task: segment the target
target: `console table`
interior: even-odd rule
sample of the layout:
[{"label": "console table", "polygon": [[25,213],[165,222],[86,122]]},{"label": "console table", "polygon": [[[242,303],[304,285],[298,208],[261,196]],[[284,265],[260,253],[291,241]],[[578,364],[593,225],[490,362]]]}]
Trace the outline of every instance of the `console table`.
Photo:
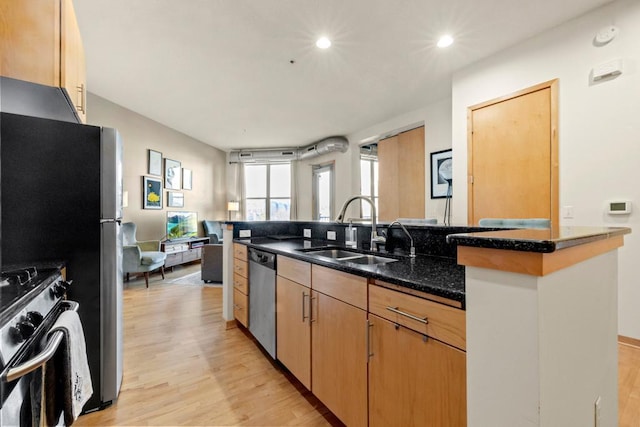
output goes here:
[{"label": "console table", "polygon": [[161,242],[161,251],[166,253],[167,255],[164,266],[166,268],[202,259],[201,258],[202,252],[202,247],[209,242],[208,236],[203,238],[193,238],[185,240],[171,241],[167,241]]}]

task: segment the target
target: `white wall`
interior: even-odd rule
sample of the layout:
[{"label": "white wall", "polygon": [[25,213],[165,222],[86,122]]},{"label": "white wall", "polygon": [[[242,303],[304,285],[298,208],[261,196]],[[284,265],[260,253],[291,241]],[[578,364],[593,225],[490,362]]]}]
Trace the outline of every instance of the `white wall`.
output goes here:
[{"label": "white wall", "polygon": [[[136,222],[138,240],[149,240],[162,238],[166,232],[166,213],[169,209],[174,210],[197,211],[199,221],[206,219],[213,220],[226,219],[226,198],[225,153],[220,150],[185,135],[89,92],[88,101],[88,124],[117,128],[123,139],[123,173],[124,189],[129,195],[129,206],[124,209],[124,221]],[[193,190],[184,190],[184,208],[166,208],[167,191],[163,190],[163,210],[142,209],[142,176],[147,175],[148,148],[161,152],[164,157],[180,161],[183,168],[192,169]],[[204,235],[201,224],[198,233]]]},{"label": "white wall", "polygon": [[[575,217],[571,219],[561,218],[561,225],[601,225],[637,227],[640,217],[640,81],[638,73],[640,54],[640,2],[619,0],[535,37],[456,73],[452,85],[452,120],[454,184],[453,211],[454,222],[465,223],[467,215],[466,193],[467,135],[467,107],[488,100],[555,78],[559,78],[559,146],[560,206],[574,206]],[[637,284],[637,271],[634,267],[640,257],[640,234],[625,235],[625,244],[619,255],[619,334],[640,339],[640,288]],[[594,66],[616,58],[624,58],[624,73],[615,79],[597,84],[590,84],[590,72]],[[613,199],[629,199],[635,205],[632,215],[614,217],[605,214],[605,203]],[[599,29],[612,23],[621,29],[618,37],[605,46],[595,47],[592,40]]]}]

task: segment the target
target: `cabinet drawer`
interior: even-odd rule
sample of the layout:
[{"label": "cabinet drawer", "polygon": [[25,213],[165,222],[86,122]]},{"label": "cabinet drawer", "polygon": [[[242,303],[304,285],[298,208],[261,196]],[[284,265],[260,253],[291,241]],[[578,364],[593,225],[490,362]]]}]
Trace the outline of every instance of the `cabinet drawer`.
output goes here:
[{"label": "cabinet drawer", "polygon": [[236,289],[234,289],[234,298],[233,302],[234,306],[234,318],[238,320],[240,323],[246,327],[248,327],[248,296],[242,293]]},{"label": "cabinet drawer", "polygon": [[233,247],[234,258],[236,258],[240,260],[246,261],[248,260],[247,253],[247,246],[241,244],[235,243],[234,242]]},{"label": "cabinet drawer", "polygon": [[200,250],[199,248],[197,249],[191,249],[186,251],[182,253],[182,260],[183,262],[187,262],[194,261],[200,259]]},{"label": "cabinet drawer", "polygon": [[234,273],[239,274],[239,275],[244,277],[248,277],[248,269],[247,262],[236,259],[234,259]]},{"label": "cabinet drawer", "polygon": [[[466,315],[464,311],[414,296],[391,290],[375,285],[369,285],[369,312],[391,321],[432,337],[461,349],[466,350]],[[413,318],[422,319],[426,320],[417,320]]]},{"label": "cabinet drawer", "polygon": [[282,277],[303,285],[307,287],[311,287],[311,267],[310,263],[282,256],[277,257],[277,274]]},{"label": "cabinet drawer", "polygon": [[249,295],[248,279],[236,273],[234,273],[234,278],[233,280],[234,288],[239,291],[246,295]]},{"label": "cabinet drawer", "polygon": [[339,271],[316,265],[312,265],[312,289],[362,309],[367,310],[367,279],[363,277],[357,276]]},{"label": "cabinet drawer", "polygon": [[182,253],[180,252],[178,253],[173,253],[167,254],[164,265],[166,267],[171,267],[182,263]]}]

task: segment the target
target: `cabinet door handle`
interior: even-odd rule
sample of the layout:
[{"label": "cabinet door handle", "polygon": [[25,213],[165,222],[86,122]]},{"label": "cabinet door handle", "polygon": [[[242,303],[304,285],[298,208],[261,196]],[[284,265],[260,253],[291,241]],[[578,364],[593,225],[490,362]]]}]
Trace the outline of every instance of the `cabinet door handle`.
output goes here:
[{"label": "cabinet door handle", "polygon": [[407,317],[411,319],[419,322],[425,324],[425,325],[429,323],[427,317],[422,318],[400,310],[396,307],[387,306],[387,310],[391,311],[397,314]]},{"label": "cabinet door handle", "polygon": [[366,331],[365,329],[366,337],[366,357],[367,363],[368,363],[370,359],[374,354],[371,350],[371,329],[374,325],[368,320],[370,319],[366,319]]},{"label": "cabinet door handle", "polygon": [[77,91],[79,92],[80,96],[80,102],[78,106],[76,107],[79,112],[85,113],[85,91],[86,93],[84,84],[79,84],[81,85],[77,86]]},{"label": "cabinet door handle", "polygon": [[303,290],[302,295],[302,320],[303,324],[305,321],[305,319],[309,318],[309,316],[306,316],[305,313],[305,298],[311,295],[307,295]]}]

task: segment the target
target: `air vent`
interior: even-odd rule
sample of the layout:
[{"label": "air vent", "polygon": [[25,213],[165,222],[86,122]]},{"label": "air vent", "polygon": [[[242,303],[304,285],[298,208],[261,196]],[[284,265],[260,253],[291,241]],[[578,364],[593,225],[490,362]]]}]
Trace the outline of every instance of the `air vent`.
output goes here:
[{"label": "air vent", "polygon": [[348,141],[345,137],[339,136],[327,138],[311,145],[294,150],[255,150],[233,151],[229,153],[229,163],[262,162],[273,162],[309,159],[334,151],[346,152],[349,146]]}]

